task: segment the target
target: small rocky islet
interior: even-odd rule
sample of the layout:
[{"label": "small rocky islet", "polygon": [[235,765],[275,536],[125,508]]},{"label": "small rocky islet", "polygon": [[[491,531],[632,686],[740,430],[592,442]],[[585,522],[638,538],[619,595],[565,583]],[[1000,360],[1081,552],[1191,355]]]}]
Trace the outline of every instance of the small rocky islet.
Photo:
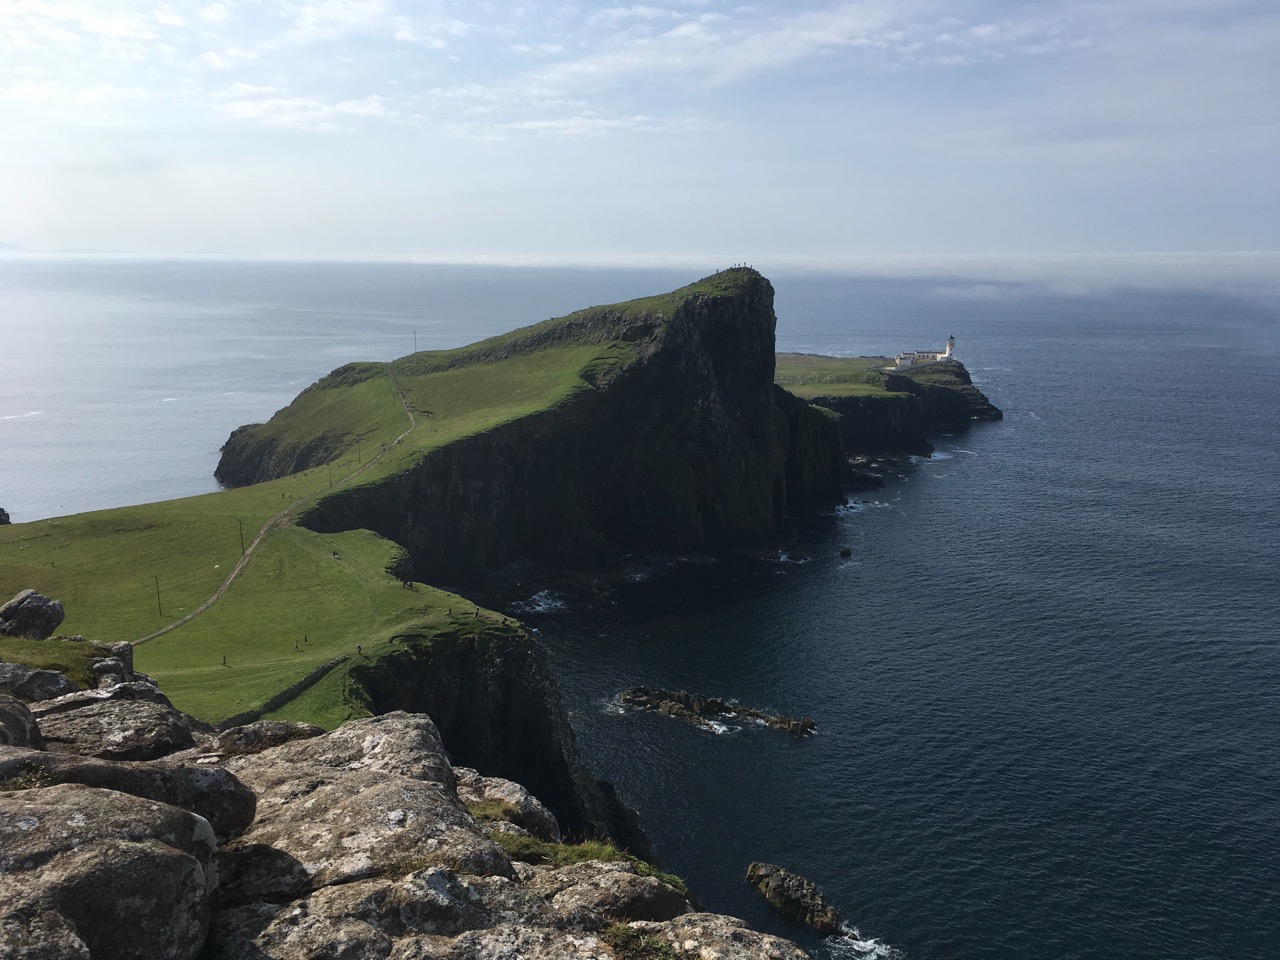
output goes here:
[{"label": "small rocky islet", "polygon": [[[305,722],[256,719],[264,710],[250,710],[225,729],[176,708],[154,680],[135,669],[131,644],[78,642],[82,674],[18,663],[0,664],[0,958],[367,956],[411,960],[718,958],[802,958],[801,948],[729,918],[699,912],[682,884],[641,860],[648,844],[633,814],[584,766],[540,644],[517,623],[482,624],[478,607],[467,629],[406,630],[375,657],[354,657],[340,689],[364,715],[329,731]],[[449,438],[426,441],[398,467],[312,498],[290,521],[315,535],[365,529],[397,545],[396,580],[478,586],[507,570],[601,569],[625,553],[757,550],[779,543],[792,513],[832,507],[852,480],[868,481],[852,457],[927,452],[927,432],[998,416],[955,360],[896,375],[887,361],[793,360],[774,355],[772,287],[755,271],[739,267],[662,297],[584,311],[458,351],[341,368],[264,425],[239,428],[225,446],[217,475],[230,488],[288,476],[329,463],[348,438],[315,429],[316,403],[334,420],[384,380],[431,431],[448,428],[449,412],[430,393],[439,374],[457,378],[471,365],[526,366],[545,355],[592,358],[548,407],[476,430],[466,418]],[[696,723],[714,712],[742,716],[805,736],[815,724],[678,691],[650,691],[645,705]],[[61,606],[32,589],[4,605],[0,635],[47,638],[63,620]],[[774,873],[760,886],[814,899],[800,878]]]}]

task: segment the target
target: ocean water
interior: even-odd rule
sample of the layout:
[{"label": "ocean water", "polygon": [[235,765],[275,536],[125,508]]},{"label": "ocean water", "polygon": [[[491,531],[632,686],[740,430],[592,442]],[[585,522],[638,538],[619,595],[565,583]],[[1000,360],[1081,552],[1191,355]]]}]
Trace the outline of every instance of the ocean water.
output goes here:
[{"label": "ocean water", "polygon": [[[547,642],[587,760],[639,811],[665,865],[686,877],[706,905],[799,941],[821,958],[887,955],[916,959],[1280,958],[1280,444],[1280,307],[1257,296],[1125,289],[1062,293],[1040,286],[775,275],[780,349],[859,354],[930,346],[955,333],[960,357],[1007,419],[936,439],[937,456],[895,467],[883,490],[853,495],[847,508],[800,520],[776,561],[636,559],[634,584],[608,606],[545,594],[529,617]],[[317,376],[348,359],[387,359],[413,349],[458,344],[584,305],[650,293],[694,279],[677,273],[436,267],[26,262],[0,260],[0,318],[10,348],[0,360],[0,501],[18,520],[209,490],[218,446],[236,424],[264,418]],[[817,720],[818,734],[803,740],[751,725],[709,731],[617,707],[617,692],[635,683],[686,688]],[[742,880],[751,859],[780,863],[815,879],[859,936],[823,942],[771,916]]]}]

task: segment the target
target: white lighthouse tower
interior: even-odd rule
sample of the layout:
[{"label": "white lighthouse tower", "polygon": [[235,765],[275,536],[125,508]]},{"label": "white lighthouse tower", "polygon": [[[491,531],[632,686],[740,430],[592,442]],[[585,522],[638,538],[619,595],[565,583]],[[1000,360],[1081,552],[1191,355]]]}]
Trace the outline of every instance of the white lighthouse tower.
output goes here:
[{"label": "white lighthouse tower", "polygon": [[950,359],[954,356],[955,340],[954,335],[950,335],[946,343],[946,349],[944,354],[938,359]]}]

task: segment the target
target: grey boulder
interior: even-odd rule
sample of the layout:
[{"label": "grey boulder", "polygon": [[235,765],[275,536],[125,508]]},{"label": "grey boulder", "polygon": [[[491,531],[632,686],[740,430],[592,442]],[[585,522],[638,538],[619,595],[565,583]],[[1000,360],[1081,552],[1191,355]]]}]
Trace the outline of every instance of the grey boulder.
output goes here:
[{"label": "grey boulder", "polygon": [[62,604],[38,593],[33,589],[27,589],[20,592],[0,608],[0,635],[24,637],[32,639],[45,639],[51,636],[66,616]]},{"label": "grey boulder", "polygon": [[257,799],[235,776],[221,768],[174,764],[167,761],[122,762],[11,747],[0,746],[0,787],[25,782],[47,785],[68,783],[113,790],[187,810],[208,820],[220,842],[242,834],[253,820]]},{"label": "grey boulder", "polygon": [[0,662],[0,692],[30,703],[49,700],[78,691],[79,687],[65,675],[56,671],[29,667],[21,664]]},{"label": "grey boulder", "polygon": [[0,746],[27,747],[42,751],[45,746],[35,719],[27,705],[11,696],[0,694]]},{"label": "grey boulder", "polygon": [[198,956],[208,931],[211,892],[216,883],[214,832],[203,818],[167,805],[108,790],[68,784],[0,794],[0,958],[75,957],[186,960]]}]

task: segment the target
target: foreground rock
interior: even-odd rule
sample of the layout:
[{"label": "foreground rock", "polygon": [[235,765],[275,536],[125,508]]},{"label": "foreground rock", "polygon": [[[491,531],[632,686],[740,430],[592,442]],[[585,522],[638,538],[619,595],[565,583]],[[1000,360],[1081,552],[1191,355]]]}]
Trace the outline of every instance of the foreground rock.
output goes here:
[{"label": "foreground rock", "polygon": [[28,747],[43,750],[45,745],[34,717],[26,704],[8,695],[0,694],[0,746]]},{"label": "foreground rock", "polygon": [[815,884],[803,877],[776,865],[753,862],[748,869],[746,877],[747,882],[757,888],[772,909],[786,919],[806,924],[824,936],[840,933],[841,925],[837,911],[822,897]]},{"label": "foreground rock", "polygon": [[56,671],[29,667],[22,664],[0,662],[0,692],[30,703],[54,698],[75,692],[79,689],[76,684],[63,674]]},{"label": "foreground rock", "polygon": [[[200,722],[179,713],[151,686],[137,680],[28,705],[0,698],[0,730],[12,743],[0,746],[0,960],[151,958],[222,960],[365,957],[398,960],[631,960],[638,957],[797,960],[807,956],[791,943],[754,932],[733,918],[694,913],[683,889],[607,846],[565,847],[555,817],[521,785],[464,768],[455,772],[430,717],[401,712],[349,723],[329,734],[305,724],[264,721],[214,736]],[[158,760],[118,761],[92,755],[140,741],[168,751],[182,738],[154,735],[174,722],[195,733],[196,745]],[[100,742],[63,733],[71,721],[98,726]],[[478,823],[466,804],[501,815],[496,822]],[[40,750],[41,741],[87,755]],[[585,854],[607,859],[577,862]]]},{"label": "foreground rock", "polygon": [[185,811],[111,790],[65,784],[0,794],[0,957],[193,958],[201,951],[208,931],[211,895],[217,876],[214,866],[216,839],[207,821]]},{"label": "foreground rock", "polygon": [[25,589],[0,607],[0,635],[24,637],[32,639],[45,639],[51,636],[64,619],[65,614],[61,603],[39,594],[33,589]]},{"label": "foreground rock", "polygon": [[[161,761],[149,763],[122,762],[74,756],[11,746],[0,746],[0,788],[10,789],[15,782],[44,785],[75,784],[112,790],[183,809],[207,820],[220,840],[228,840],[242,833],[254,819],[256,800],[254,794],[227,771]],[[0,713],[5,705],[0,701]]]},{"label": "foreground rock", "polygon": [[224,852],[229,887],[223,894],[224,902],[244,902],[260,898],[276,900],[329,885],[404,873],[434,864],[474,875],[515,875],[503,850],[482,832],[457,796],[454,777],[433,723],[426,716],[398,713],[349,724],[326,736],[294,742],[228,762],[228,767],[258,795],[258,816],[252,828]]},{"label": "foreground rock", "polygon": [[717,698],[685,692],[643,687],[634,687],[620,693],[621,701],[629,705],[652,710],[698,725],[708,725],[710,718],[733,718],[759,722],[788,732],[797,737],[812,733],[816,728],[816,723],[809,717],[796,718],[772,714]]}]

